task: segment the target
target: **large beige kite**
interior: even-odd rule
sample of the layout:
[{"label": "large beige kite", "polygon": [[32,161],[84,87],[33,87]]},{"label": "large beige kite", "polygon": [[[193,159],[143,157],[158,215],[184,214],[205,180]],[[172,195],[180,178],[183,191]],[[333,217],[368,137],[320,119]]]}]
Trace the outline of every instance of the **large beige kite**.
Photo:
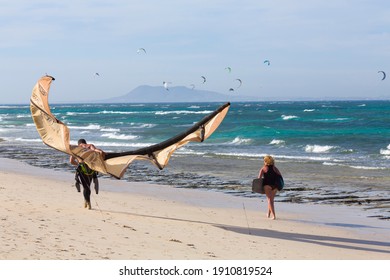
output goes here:
[{"label": "large beige kite", "polygon": [[92,169],[104,174],[109,174],[119,179],[122,178],[128,166],[135,160],[149,160],[160,169],[163,169],[167,164],[173,152],[189,142],[202,142],[210,136],[218,127],[226,115],[231,103],[226,103],[184,132],[163,142],[147,147],[131,151],[113,153],[107,152],[104,156],[100,153],[95,151],[70,144],[70,135],[69,128],[52,114],[48,102],[48,98],[51,82],[55,79],[50,76],[44,76],[38,80],[33,89],[30,104],[31,113],[38,132],[45,144],[55,149],[77,158],[85,162]]}]

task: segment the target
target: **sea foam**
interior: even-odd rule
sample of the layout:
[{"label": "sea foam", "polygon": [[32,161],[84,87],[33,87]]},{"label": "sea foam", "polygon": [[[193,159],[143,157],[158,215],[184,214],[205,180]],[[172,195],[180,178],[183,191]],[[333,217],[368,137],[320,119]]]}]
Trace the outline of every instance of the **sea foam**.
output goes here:
[{"label": "sea foam", "polygon": [[274,139],[268,144],[273,145],[281,145],[285,144],[285,141],[283,140]]},{"label": "sea foam", "polygon": [[101,128],[101,126],[97,124],[90,124],[86,126],[69,126],[70,129],[75,129],[90,130],[100,130]]},{"label": "sea foam", "polygon": [[296,119],[298,118],[298,116],[292,115],[283,115],[281,116],[283,120],[287,120]]},{"label": "sea foam", "polygon": [[305,151],[309,153],[326,153],[335,148],[335,146],[325,145],[306,145],[305,147]]},{"label": "sea foam", "polygon": [[156,111],[155,114],[158,115],[178,114],[209,114],[213,112],[213,111],[206,110],[200,111],[181,110],[175,110],[177,111]]},{"label": "sea foam", "polygon": [[120,134],[113,132],[115,133],[105,133],[100,136],[105,137],[106,137],[110,139],[125,140],[133,140],[138,138],[137,136],[131,135]]},{"label": "sea foam", "polygon": [[381,155],[390,156],[390,144],[385,148],[387,149],[380,149],[380,153]]},{"label": "sea foam", "polygon": [[249,139],[237,137],[233,139],[229,144],[239,145],[242,144],[246,144],[252,142],[252,139]]}]

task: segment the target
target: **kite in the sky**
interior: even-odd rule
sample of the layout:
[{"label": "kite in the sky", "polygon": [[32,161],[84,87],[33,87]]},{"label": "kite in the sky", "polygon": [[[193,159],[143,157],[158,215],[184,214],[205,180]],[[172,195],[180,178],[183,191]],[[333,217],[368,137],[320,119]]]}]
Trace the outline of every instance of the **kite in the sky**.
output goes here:
[{"label": "kite in the sky", "polygon": [[171,82],[167,82],[163,81],[163,85],[166,90],[169,91],[168,84]]},{"label": "kite in the sky", "polygon": [[382,73],[383,75],[382,80],[385,80],[386,77],[386,73],[383,71],[378,71],[378,73]]},{"label": "kite in the sky", "polygon": [[95,74],[95,78],[97,75],[99,78],[100,75],[97,71]]},{"label": "kite in the sky", "polygon": [[266,60],[263,62],[269,66],[270,65],[270,61],[268,60]]},{"label": "kite in the sky", "polygon": [[232,70],[231,67],[226,67],[225,70],[227,70],[230,74]]},{"label": "kite in the sky", "polygon": [[207,82],[206,81],[206,78],[203,76],[200,77],[203,79],[203,83]]},{"label": "kite in the sky", "polygon": [[190,85],[192,90],[195,88],[195,84],[192,84]]},{"label": "kite in the sky", "polygon": [[142,53],[142,52],[146,54],[146,50],[143,48],[139,48],[137,51],[138,54]]},{"label": "kite in the sky", "polygon": [[237,88],[240,88],[242,84],[242,80],[241,79],[237,79],[235,80],[239,82],[239,84]]},{"label": "kite in the sky", "polygon": [[226,103],[202,119],[187,130],[165,141],[146,147],[135,150],[115,153],[109,152],[103,154],[93,150],[70,144],[70,133],[69,128],[52,114],[48,102],[48,98],[51,82],[55,79],[50,76],[44,76],[38,80],[33,89],[30,101],[30,108],[32,117],[40,136],[45,144],[57,150],[65,153],[85,162],[90,168],[98,172],[111,175],[119,179],[122,178],[129,165],[135,160],[149,160],[161,170],[167,165],[170,158],[175,150],[190,142],[202,142],[208,138],[218,127],[226,115],[230,107],[230,103]]}]

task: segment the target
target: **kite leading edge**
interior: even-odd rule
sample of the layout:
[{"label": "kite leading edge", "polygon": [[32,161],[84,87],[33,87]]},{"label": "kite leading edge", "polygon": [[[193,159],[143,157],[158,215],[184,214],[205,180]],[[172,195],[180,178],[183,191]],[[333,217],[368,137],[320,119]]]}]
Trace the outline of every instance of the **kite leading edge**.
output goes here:
[{"label": "kite leading edge", "polygon": [[30,108],[32,117],[42,141],[47,145],[57,150],[77,158],[85,162],[92,169],[101,173],[111,175],[119,179],[122,178],[128,166],[135,160],[149,160],[161,170],[165,167],[174,151],[186,144],[190,142],[202,142],[208,138],[218,127],[221,123],[226,115],[230,107],[229,102],[221,106],[198,122],[186,131],[160,143],[136,150],[117,153],[106,152],[104,157],[98,152],[70,144],[70,133],[68,127],[51,113],[48,98],[51,82],[55,79],[47,75],[39,79],[33,89],[30,101]]}]

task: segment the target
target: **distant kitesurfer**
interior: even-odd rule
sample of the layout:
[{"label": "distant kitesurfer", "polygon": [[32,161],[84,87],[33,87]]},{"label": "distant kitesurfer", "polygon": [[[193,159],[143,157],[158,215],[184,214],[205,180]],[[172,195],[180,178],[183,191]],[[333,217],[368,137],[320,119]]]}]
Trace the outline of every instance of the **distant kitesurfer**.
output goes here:
[{"label": "distant kitesurfer", "polygon": [[[93,180],[96,194],[98,194],[99,189],[99,185],[97,177],[97,172],[93,170],[85,163],[79,159],[73,156],[70,156],[70,164],[77,166],[75,177],[76,182],[75,184],[79,193],[80,191],[80,182],[83,186],[84,206],[86,208],[91,209],[91,203],[90,199],[91,191],[90,187]],[[104,159],[104,152],[96,147],[92,144],[87,144],[86,139],[79,139],[77,144],[81,147],[95,151],[101,153]]]},{"label": "distant kitesurfer", "polygon": [[276,194],[279,189],[279,191],[283,188],[284,182],[283,184],[283,179],[281,173],[278,169],[274,164],[274,160],[272,156],[268,155],[264,157],[264,166],[260,169],[259,173],[258,178],[263,178],[263,184],[265,193],[267,198],[268,206],[267,217],[270,218],[272,214],[272,219],[276,219],[275,209],[274,204],[274,199]]}]

